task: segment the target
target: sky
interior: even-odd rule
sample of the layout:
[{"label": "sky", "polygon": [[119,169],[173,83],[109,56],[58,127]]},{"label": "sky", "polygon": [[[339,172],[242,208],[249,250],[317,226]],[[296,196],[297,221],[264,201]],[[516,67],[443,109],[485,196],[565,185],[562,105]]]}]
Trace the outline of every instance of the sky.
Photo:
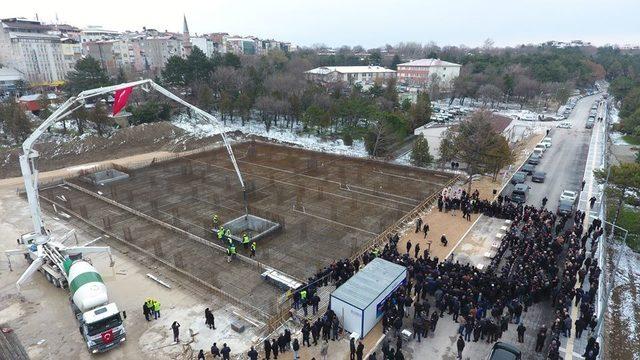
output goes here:
[{"label": "sky", "polygon": [[141,30],[143,26],[159,30],[182,31],[182,15],[186,15],[191,33],[227,32],[233,35],[252,35],[262,38],[271,38],[305,46],[323,44],[333,47],[344,45],[359,45],[370,48],[403,42],[435,43],[441,46],[452,45],[481,46],[488,37],[498,46],[509,46],[553,40],[565,41],[579,39],[598,45],[609,44],[640,44],[639,0],[464,0],[450,1],[418,0],[322,0],[318,1],[302,0],[169,0],[111,0],[102,2],[71,0],[31,0],[27,1],[1,0],[0,18],[23,17],[35,19],[36,13],[41,21],[55,22],[57,16],[59,22],[77,26],[100,25],[107,29],[120,30]]}]

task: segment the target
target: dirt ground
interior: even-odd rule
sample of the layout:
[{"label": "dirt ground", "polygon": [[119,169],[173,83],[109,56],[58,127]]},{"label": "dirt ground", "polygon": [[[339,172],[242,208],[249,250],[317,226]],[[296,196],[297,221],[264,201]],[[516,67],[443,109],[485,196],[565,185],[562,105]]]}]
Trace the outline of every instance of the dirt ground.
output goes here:
[{"label": "dirt ground", "polygon": [[[209,347],[213,341],[230,343],[234,353],[246,352],[250,341],[255,338],[257,328],[251,325],[255,320],[227,302],[191,286],[156,264],[149,262],[124,248],[111,246],[116,267],[110,268],[108,255],[94,255],[89,258],[101,274],[109,292],[110,299],[116,303],[121,311],[127,311],[125,323],[128,339],[124,345],[99,356],[91,356],[77,331],[77,327],[69,306],[68,293],[49,284],[41,274],[36,273],[19,293],[14,283],[26,268],[26,262],[18,257],[12,261],[14,271],[10,272],[6,258],[0,258],[0,323],[14,329],[32,359],[154,359],[193,359],[190,351]],[[16,248],[15,239],[31,228],[27,203],[10,188],[0,186],[0,216],[3,220],[0,224],[0,251]],[[141,313],[141,305],[148,296],[158,299],[162,303],[161,320],[146,322]],[[70,229],[68,225],[45,214],[45,220],[54,235],[61,235]],[[217,330],[203,329],[203,315],[205,306],[215,310]],[[173,345],[170,324],[175,320],[182,324],[181,344]],[[230,322],[237,319],[247,324],[247,330],[241,336],[230,329]],[[101,234],[77,229],[78,241],[83,243],[96,238]],[[146,273],[150,273],[173,285],[170,290],[149,279]],[[192,340],[189,336],[189,327],[199,332]],[[112,245],[98,241],[97,245]]]},{"label": "dirt ground", "polygon": [[[219,140],[219,136],[200,138],[194,138],[181,129],[168,122],[158,122],[121,129],[108,138],[95,135],[80,137],[74,137],[67,141],[46,141],[36,143],[35,148],[40,153],[39,166],[40,171],[48,171],[83,164],[153,152],[165,152],[172,153],[190,150],[213,144]],[[0,149],[0,179],[21,176],[20,172],[18,158],[22,150],[20,147],[11,149]],[[231,139],[240,134],[230,134]]]}]

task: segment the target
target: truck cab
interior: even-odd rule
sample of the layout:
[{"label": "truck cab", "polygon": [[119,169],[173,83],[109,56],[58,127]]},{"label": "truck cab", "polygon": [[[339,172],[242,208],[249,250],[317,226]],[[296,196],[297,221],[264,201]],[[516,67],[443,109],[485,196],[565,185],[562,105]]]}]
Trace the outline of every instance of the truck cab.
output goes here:
[{"label": "truck cab", "polygon": [[71,305],[79,325],[80,332],[84,339],[89,351],[94,354],[106,351],[124,342],[126,338],[126,334],[121,315],[115,303],[111,303],[82,313],[72,301]]}]

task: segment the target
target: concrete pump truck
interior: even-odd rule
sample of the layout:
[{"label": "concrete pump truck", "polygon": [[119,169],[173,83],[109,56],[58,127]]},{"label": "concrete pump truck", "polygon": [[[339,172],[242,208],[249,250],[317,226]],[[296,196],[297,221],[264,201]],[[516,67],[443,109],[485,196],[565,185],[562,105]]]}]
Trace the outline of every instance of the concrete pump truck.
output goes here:
[{"label": "concrete pump truck", "polygon": [[[192,105],[150,80],[146,79],[138,81],[83,91],[78,95],[70,98],[56,109],[22,144],[23,153],[19,158],[34,231],[23,235],[18,239],[19,249],[5,251],[12,271],[10,256],[23,255],[30,264],[16,282],[18,289],[37,271],[42,272],[50,283],[57,287],[69,289],[70,295],[70,305],[78,324],[80,333],[91,353],[105,352],[126,341],[126,332],[122,322],[126,314],[120,312],[116,304],[109,301],[107,290],[101,276],[91,263],[81,257],[85,254],[94,253],[107,253],[113,266],[110,247],[91,246],[95,240],[80,246],[66,246],[65,243],[75,234],[73,230],[56,240],[45,227],[39,202],[38,185],[38,171],[36,167],[36,160],[39,155],[33,146],[37,139],[52,125],[86,104],[87,100],[138,86],[147,92],[153,89],[192,110],[196,116],[200,116],[219,126],[217,119],[204,111]],[[244,196],[245,216],[248,212],[245,184],[238,167],[235,157],[222,129],[220,134],[238,177]]]}]

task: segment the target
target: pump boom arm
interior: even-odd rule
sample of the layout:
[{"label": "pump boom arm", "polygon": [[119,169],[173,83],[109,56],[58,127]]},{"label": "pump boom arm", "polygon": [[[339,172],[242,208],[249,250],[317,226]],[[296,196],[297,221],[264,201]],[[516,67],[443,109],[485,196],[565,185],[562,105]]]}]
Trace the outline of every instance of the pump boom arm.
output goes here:
[{"label": "pump boom arm", "polygon": [[187,102],[156,83],[150,79],[137,81],[83,91],[75,97],[71,97],[53,112],[23,143],[23,153],[20,157],[20,164],[25,184],[25,188],[32,218],[34,233],[40,236],[39,243],[45,242],[49,236],[44,227],[38,196],[38,171],[36,167],[36,159],[39,154],[33,149],[33,145],[42,134],[52,125],[85,104],[85,100],[123,89],[139,86],[148,91],[145,85],[156,90],[163,95],[191,109],[196,114],[210,121],[218,129],[243,191],[245,211],[245,215],[249,214],[248,209],[245,185],[232,149],[217,119],[212,115]]}]

